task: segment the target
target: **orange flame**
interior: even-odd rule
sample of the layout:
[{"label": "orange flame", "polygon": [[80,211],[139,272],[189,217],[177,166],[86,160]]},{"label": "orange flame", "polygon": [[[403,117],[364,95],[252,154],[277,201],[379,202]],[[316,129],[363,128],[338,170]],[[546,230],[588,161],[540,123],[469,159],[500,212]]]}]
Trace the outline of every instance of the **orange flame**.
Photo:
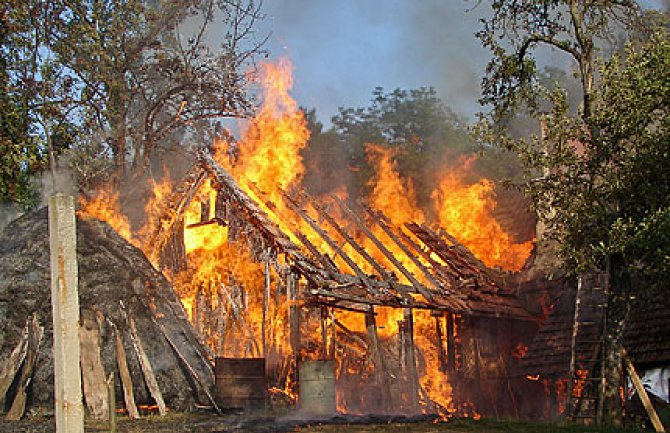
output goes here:
[{"label": "orange flame", "polygon": [[124,238],[134,244],[134,242],[129,221],[124,215],[121,210],[118,191],[112,191],[111,185],[106,185],[97,191],[95,196],[89,199],[82,195],[79,198],[80,208],[77,214],[80,218],[89,219],[96,219],[106,222],[118,233]]},{"label": "orange flame", "polygon": [[517,244],[492,216],[495,203],[492,182],[484,178],[470,185],[465,185],[463,181],[474,159],[463,160],[461,168],[445,174],[440,181],[438,188],[431,194],[437,209],[439,225],[445,229],[467,247],[481,260],[490,267],[500,267],[508,270],[517,271],[522,267],[528,257],[533,246],[532,242]]}]

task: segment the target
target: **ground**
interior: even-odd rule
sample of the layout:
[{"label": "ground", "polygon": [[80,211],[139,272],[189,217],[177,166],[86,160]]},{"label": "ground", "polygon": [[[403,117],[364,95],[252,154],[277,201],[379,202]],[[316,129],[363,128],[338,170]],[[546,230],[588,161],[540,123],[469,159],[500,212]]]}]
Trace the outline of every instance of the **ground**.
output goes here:
[{"label": "ground", "polygon": [[[117,433],[280,433],[298,432],[303,433],[462,433],[591,433],[597,432],[616,433],[635,433],[641,431],[633,429],[600,429],[592,427],[538,423],[504,420],[456,420],[445,423],[436,423],[426,418],[418,419],[411,423],[406,420],[398,420],[392,422],[370,417],[357,419],[357,423],[351,424],[352,419],[336,418],[333,424],[318,425],[293,418],[265,419],[246,420],[238,416],[231,415],[222,417],[209,414],[171,413],[164,417],[153,415],[132,421],[124,417],[118,417]],[[54,431],[53,417],[34,416],[19,422],[0,422],[0,433],[46,433]],[[85,432],[110,432],[109,423],[87,420]]]}]

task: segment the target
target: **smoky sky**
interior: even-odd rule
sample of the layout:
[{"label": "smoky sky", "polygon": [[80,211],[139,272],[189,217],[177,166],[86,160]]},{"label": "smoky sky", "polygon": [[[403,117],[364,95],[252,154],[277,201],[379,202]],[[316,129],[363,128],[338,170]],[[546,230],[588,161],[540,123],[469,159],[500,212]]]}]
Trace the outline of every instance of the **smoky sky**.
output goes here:
[{"label": "smoky sky", "polygon": [[[327,124],[340,107],[368,107],[374,87],[380,86],[390,91],[396,88],[406,89],[433,86],[440,97],[452,110],[473,120],[475,113],[483,109],[477,102],[480,96],[480,85],[490,53],[474,35],[481,27],[479,20],[490,15],[490,2],[477,0],[264,0],[263,9],[266,18],[257,25],[256,37],[270,36],[266,45],[272,59],[287,55],[294,64],[294,88],[292,93],[300,105],[309,108],[316,108],[319,120]],[[570,70],[575,64],[563,53],[549,48],[538,50],[538,61],[543,64],[551,64]],[[646,8],[667,8],[670,0],[643,0],[639,3]]]},{"label": "smoky sky", "polygon": [[454,0],[265,0],[264,7],[266,18],[258,28],[258,33],[271,34],[267,46],[271,58],[289,56],[295,65],[293,94],[302,106],[316,108],[319,119],[327,123],[339,106],[367,106],[374,88],[381,85],[388,91],[398,88],[408,89],[426,86],[435,87],[441,99],[455,111],[471,118],[479,109],[480,81],[489,55],[474,34],[479,28],[478,19],[488,12],[485,5],[474,8],[476,1]]}]

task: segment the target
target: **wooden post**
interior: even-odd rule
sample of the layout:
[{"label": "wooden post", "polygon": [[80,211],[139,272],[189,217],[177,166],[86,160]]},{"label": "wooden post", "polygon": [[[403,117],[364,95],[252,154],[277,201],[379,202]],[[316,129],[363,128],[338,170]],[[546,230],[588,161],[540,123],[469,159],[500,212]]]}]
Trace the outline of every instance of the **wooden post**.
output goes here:
[{"label": "wooden post", "polygon": [[328,311],[327,307],[321,305],[320,311],[321,315],[320,322],[321,331],[322,347],[322,355],[323,359],[327,359],[329,351],[328,350],[328,331],[327,327]]},{"label": "wooden post", "polygon": [[446,315],[446,323],[447,345],[447,372],[454,372],[456,368],[455,366],[456,362],[455,349],[455,336],[454,321],[454,317],[453,313],[448,312]]},{"label": "wooden post", "polygon": [[290,270],[286,277],[287,294],[289,307],[289,339],[293,361],[293,372],[292,383],[297,385],[298,373],[298,366],[300,346],[301,341],[300,334],[300,308],[298,304],[298,276],[291,271]]},{"label": "wooden post", "polygon": [[110,433],[116,433],[116,405],[115,382],[113,373],[110,373],[108,377],[106,382],[108,394],[108,398]]},{"label": "wooden post", "polygon": [[665,430],[658,415],[655,410],[643,385],[632,363],[626,353],[625,349],[622,347],[620,353],[623,359],[627,371],[639,396],[656,432],[659,433],[665,433]]},{"label": "wooden post", "polygon": [[418,408],[419,400],[419,391],[418,374],[416,366],[416,358],[414,340],[413,311],[411,308],[405,308],[403,312],[404,317],[406,337],[405,339],[406,347],[405,346],[406,353],[409,390],[410,402],[412,409]]},{"label": "wooden post", "polygon": [[444,340],[442,324],[442,318],[444,314],[440,311],[433,311],[433,315],[435,319],[436,335],[436,342],[438,349],[438,359],[440,371],[444,374],[447,370],[447,363],[445,354],[444,349]]},{"label": "wooden post", "polygon": [[271,286],[271,274],[270,269],[269,258],[266,258],[264,262],[265,267],[264,271],[265,275],[265,281],[264,288],[262,296],[262,327],[261,331],[262,337],[262,343],[263,357],[267,358],[268,351],[267,336],[267,326],[269,307],[269,302]]},{"label": "wooden post", "polygon": [[375,369],[375,374],[381,386],[381,400],[383,409],[387,411],[391,409],[391,396],[388,371],[384,357],[381,355],[373,306],[369,305],[370,312],[365,315],[365,320],[367,335],[369,340],[368,345],[371,354]]},{"label": "wooden post", "polygon": [[58,194],[50,198],[49,207],[50,256],[53,329],[54,389],[56,433],[69,433],[84,432],[84,415],[82,399],[80,367],[79,322],[78,278],[76,249],[76,229],[74,200],[72,196]]}]

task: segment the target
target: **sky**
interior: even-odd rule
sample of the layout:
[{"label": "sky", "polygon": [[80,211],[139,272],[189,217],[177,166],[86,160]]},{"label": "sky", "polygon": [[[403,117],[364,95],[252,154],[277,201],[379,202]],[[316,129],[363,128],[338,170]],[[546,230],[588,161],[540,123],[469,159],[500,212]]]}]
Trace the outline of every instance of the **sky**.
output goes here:
[{"label": "sky", "polygon": [[[271,59],[287,55],[294,64],[294,96],[303,107],[317,109],[318,119],[328,125],[330,118],[338,112],[338,107],[368,107],[374,87],[381,86],[388,91],[431,86],[435,88],[440,98],[456,112],[471,120],[481,108],[477,101],[480,96],[480,84],[490,53],[480,45],[474,33],[480,29],[479,18],[489,14],[489,1],[469,0],[264,0],[263,9],[266,17],[257,28],[257,37],[270,36],[267,45]],[[563,53],[550,50],[542,53],[543,61],[569,68],[571,63]],[[643,7],[668,8],[670,0],[642,0]]]},{"label": "sky", "polygon": [[488,57],[488,52],[481,47],[474,34],[479,27],[478,20],[486,11],[485,5],[468,12],[477,2],[472,0],[266,0],[263,8],[267,18],[258,27],[258,35],[270,34],[266,47],[270,52],[270,59],[288,55],[294,65],[294,89],[292,93],[300,105],[310,108],[316,107],[318,119],[327,124],[340,106],[367,106],[375,86],[382,86],[388,91],[398,88],[407,89],[425,86],[435,87],[440,98],[455,111],[472,119],[478,110],[479,85]]}]

